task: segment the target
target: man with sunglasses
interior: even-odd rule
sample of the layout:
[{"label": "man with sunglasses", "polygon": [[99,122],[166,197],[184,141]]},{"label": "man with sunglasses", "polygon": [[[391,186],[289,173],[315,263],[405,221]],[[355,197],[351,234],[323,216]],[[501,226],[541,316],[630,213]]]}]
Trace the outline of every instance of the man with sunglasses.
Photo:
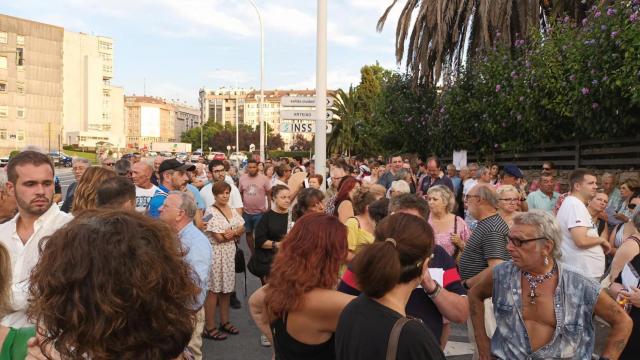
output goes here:
[{"label": "man with sunglasses", "polygon": [[586,205],[596,194],[597,188],[597,179],[591,171],[584,169],[577,169],[571,173],[569,180],[571,194],[563,202],[557,214],[557,220],[561,228],[563,239],[562,246],[563,262],[578,269],[586,276],[596,281],[600,281],[605,269],[605,256],[610,250],[611,246],[605,237],[600,237],[593,225],[591,216]]},{"label": "man with sunglasses", "polygon": [[[632,322],[621,307],[601,289],[598,283],[592,281],[581,273],[559,262],[564,241],[559,225],[550,213],[538,210],[522,213],[514,217],[514,224],[508,235],[507,249],[512,259],[484,272],[482,278],[469,292],[470,308],[480,359],[592,359],[595,342],[594,313],[612,326],[600,359],[618,359],[631,332]],[[491,296],[496,320],[496,330],[491,340],[484,332],[485,326],[483,301]]]}]

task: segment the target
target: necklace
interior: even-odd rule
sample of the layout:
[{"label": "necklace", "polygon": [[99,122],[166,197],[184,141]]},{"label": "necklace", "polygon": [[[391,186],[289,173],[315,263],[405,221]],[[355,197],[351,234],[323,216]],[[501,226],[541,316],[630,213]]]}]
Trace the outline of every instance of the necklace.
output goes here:
[{"label": "necklace", "polygon": [[530,290],[530,304],[536,304],[535,298],[538,297],[536,290],[537,286],[546,280],[551,278],[555,274],[557,270],[557,266],[554,264],[553,268],[548,272],[542,275],[534,275],[528,272],[524,271],[522,273],[529,284]]}]

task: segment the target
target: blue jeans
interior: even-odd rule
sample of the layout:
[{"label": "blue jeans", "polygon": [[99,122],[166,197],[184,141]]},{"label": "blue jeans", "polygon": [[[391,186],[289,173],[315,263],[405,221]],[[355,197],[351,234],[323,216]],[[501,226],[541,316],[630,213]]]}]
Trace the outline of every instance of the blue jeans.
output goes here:
[{"label": "blue jeans", "polygon": [[245,228],[246,233],[252,233],[255,229],[260,221],[263,215],[263,213],[253,214],[249,214],[245,212],[243,212],[243,218],[245,222],[244,226]]}]

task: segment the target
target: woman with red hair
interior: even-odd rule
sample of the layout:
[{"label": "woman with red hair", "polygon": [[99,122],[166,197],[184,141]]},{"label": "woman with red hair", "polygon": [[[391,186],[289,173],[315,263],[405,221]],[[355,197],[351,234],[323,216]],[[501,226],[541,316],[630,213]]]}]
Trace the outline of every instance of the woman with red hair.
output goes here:
[{"label": "woman with red hair", "polygon": [[276,359],[308,359],[312,360],[335,359],[334,334],[341,311],[354,297],[336,291],[339,267],[345,261],[347,254],[347,229],[336,217],[318,213],[310,213],[300,218],[281,244],[272,265],[268,284],[256,291],[249,300],[251,314],[258,327],[274,346]]},{"label": "woman with red hair", "polygon": [[337,216],[340,221],[344,224],[347,220],[355,215],[353,205],[352,198],[355,193],[361,186],[361,181],[351,176],[349,176],[342,180],[337,190],[337,193],[334,204],[334,210],[332,215]]}]

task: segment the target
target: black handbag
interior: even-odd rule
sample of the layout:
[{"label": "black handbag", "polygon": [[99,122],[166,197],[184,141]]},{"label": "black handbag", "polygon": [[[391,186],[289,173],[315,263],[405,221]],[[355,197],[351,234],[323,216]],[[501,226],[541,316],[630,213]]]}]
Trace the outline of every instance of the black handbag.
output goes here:
[{"label": "black handbag", "polygon": [[269,272],[273,258],[273,253],[259,250],[258,248],[251,257],[247,265],[247,270],[258,278],[262,278],[267,276]]},{"label": "black handbag", "polygon": [[243,250],[239,248],[236,243],[235,262],[235,273],[242,273],[246,272],[246,267],[244,254]]}]

